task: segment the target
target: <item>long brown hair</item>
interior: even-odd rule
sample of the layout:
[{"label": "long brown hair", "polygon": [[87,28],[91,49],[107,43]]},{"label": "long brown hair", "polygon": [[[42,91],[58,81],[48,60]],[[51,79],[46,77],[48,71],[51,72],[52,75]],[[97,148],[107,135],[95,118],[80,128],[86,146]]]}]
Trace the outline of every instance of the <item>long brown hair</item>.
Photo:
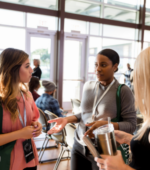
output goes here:
[{"label": "long brown hair", "polygon": [[27,60],[29,56],[24,51],[16,49],[11,48],[7,48],[1,53],[0,58],[0,98],[1,102],[4,106],[5,109],[9,111],[11,115],[11,118],[14,122],[18,116],[18,112],[17,108],[18,108],[17,102],[17,98],[16,98],[19,93],[20,90],[27,94],[27,88],[25,84],[21,83],[20,84],[19,72],[21,65]]}]

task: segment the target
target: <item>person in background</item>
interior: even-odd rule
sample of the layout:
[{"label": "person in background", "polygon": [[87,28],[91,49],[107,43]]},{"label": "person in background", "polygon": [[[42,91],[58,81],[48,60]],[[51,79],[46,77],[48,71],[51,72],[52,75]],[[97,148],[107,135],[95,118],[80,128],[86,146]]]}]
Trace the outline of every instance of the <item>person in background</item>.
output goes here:
[{"label": "person in background", "polygon": [[40,60],[39,59],[35,59],[34,58],[33,63],[35,67],[33,70],[32,76],[35,76],[39,78],[40,81],[41,77],[42,72],[39,66],[40,66]]},{"label": "person in background", "polygon": [[111,156],[101,155],[103,159],[101,159],[95,158],[96,161],[100,169],[111,170],[150,170],[150,117],[150,78],[149,80],[150,72],[150,47],[148,47],[148,48],[142,51],[138,56],[135,62],[134,69],[133,81],[134,87],[136,106],[140,111],[143,116],[144,121],[141,128],[135,136],[132,135],[121,131],[115,131],[115,137],[117,142],[121,144],[125,143],[130,145],[131,150],[132,154],[132,161],[129,166],[124,163],[121,155],[119,151],[117,155],[115,156]]},{"label": "person in background", "polygon": [[[32,76],[33,69],[30,66],[29,56],[24,51],[12,48],[8,48],[3,51],[0,55],[0,101],[1,105],[0,114],[0,131],[3,130],[0,133],[0,170],[36,170],[38,163],[38,155],[36,147],[33,138],[38,136],[41,134],[42,126],[38,121],[39,116],[39,112],[37,106],[36,106],[31,94],[25,84],[29,82]],[[28,154],[24,154],[26,150],[30,155],[30,159]],[[29,146],[27,151],[24,146]],[[33,151],[30,149],[33,148]]]},{"label": "person in background", "polygon": [[134,90],[133,79],[134,71],[132,71],[130,77],[131,86],[131,90],[133,93],[134,95]]},{"label": "person in background", "polygon": [[40,87],[40,82],[38,77],[32,76],[32,77],[29,83],[29,90],[32,94],[34,101],[37,101],[35,100],[41,96],[37,93],[37,92]]},{"label": "person in background", "polygon": [[124,82],[131,90],[131,86],[132,88],[130,78],[131,73],[133,70],[133,68],[132,70],[129,63],[127,63],[127,69],[129,69],[125,72],[124,77],[125,75]]},{"label": "person in background", "polygon": [[[42,84],[44,88],[45,93],[40,96],[36,101],[36,103],[37,107],[44,111],[47,110],[55,114],[59,117],[65,117],[62,114],[62,110],[60,109],[59,104],[57,100],[57,99],[54,98],[54,93],[55,95],[56,89],[57,88],[55,84],[56,83],[54,83],[50,81],[43,80],[42,83]],[[48,116],[46,114],[47,119],[49,120]]]}]

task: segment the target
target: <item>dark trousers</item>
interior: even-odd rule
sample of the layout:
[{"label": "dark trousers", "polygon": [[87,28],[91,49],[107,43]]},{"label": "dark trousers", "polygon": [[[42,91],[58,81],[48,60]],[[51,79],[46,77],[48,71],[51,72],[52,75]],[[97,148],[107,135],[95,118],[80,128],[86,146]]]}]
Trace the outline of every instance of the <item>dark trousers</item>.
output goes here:
[{"label": "dark trousers", "polygon": [[99,170],[99,166],[98,168],[96,161],[95,163],[93,155],[90,152],[86,146],[83,146],[81,145],[75,140],[71,154],[71,170],[85,170],[83,169],[88,170]]},{"label": "dark trousers", "polygon": [[25,170],[37,170],[37,165],[36,167],[31,167],[23,169]]}]

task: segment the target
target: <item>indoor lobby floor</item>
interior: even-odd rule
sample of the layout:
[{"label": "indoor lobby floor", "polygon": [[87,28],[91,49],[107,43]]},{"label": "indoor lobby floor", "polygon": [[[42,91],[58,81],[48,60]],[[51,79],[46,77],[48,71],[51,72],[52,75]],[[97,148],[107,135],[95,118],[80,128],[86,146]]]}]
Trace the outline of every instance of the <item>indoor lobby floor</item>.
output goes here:
[{"label": "indoor lobby floor", "polygon": [[[43,155],[42,160],[53,159],[58,157],[60,150],[60,146],[57,148],[46,149]],[[54,162],[40,163],[38,166],[37,170],[53,170],[53,169],[55,165],[56,161]],[[70,159],[66,160],[68,159],[64,160],[62,160],[59,165],[57,170],[70,170]],[[37,138],[35,139],[35,143],[37,148],[41,147],[43,143],[44,140],[44,134],[42,134]],[[50,140],[48,144],[48,146],[52,146],[55,145],[55,141],[54,140]],[[69,155],[68,154],[67,151],[64,155],[65,156]],[[41,139],[42,137],[43,139]]]}]

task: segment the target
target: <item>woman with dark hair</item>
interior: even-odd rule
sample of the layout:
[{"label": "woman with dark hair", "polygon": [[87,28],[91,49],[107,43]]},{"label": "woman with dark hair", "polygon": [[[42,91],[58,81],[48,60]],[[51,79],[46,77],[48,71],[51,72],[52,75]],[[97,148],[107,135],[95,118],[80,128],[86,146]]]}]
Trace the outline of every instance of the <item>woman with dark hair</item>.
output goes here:
[{"label": "woman with dark hair", "polygon": [[29,84],[29,90],[32,94],[34,100],[35,102],[37,98],[41,96],[36,92],[40,87],[40,85],[39,78],[34,76],[33,76],[30,81]]},{"label": "woman with dark hair", "polygon": [[[94,129],[100,126],[107,124],[109,122],[100,120],[102,118],[110,117],[113,125],[116,130],[121,130],[130,133],[134,133],[136,126],[136,113],[134,105],[134,98],[132,93],[130,89],[126,86],[121,86],[118,81],[114,77],[114,73],[118,70],[119,60],[119,56],[114,50],[108,49],[104,49],[98,53],[96,58],[95,65],[95,73],[97,77],[98,81],[90,81],[85,83],[83,90],[81,105],[81,113],[68,117],[55,119],[49,121],[49,123],[56,122],[55,126],[48,132],[50,134],[57,133],[63,129],[67,123],[74,123],[78,122],[79,124],[77,130],[76,128],[74,147],[73,145],[71,160],[71,170],[84,170],[82,169],[91,170],[97,170],[99,169],[96,164],[93,157],[87,147],[84,143],[82,139],[84,135],[91,135]],[[121,106],[118,110],[118,100],[116,100],[116,95],[119,90],[121,100],[119,100]],[[87,129],[92,126],[89,130]]]},{"label": "woman with dark hair", "polygon": [[135,136],[125,132],[116,130],[115,133],[115,137],[117,142],[121,144],[125,143],[129,145],[131,150],[132,156],[132,161],[130,165],[126,165],[123,161],[120,151],[118,151],[117,155],[113,156],[106,155],[102,155],[103,159],[95,158],[95,161],[97,161],[97,165],[102,169],[109,170],[150,170],[150,164],[149,160],[150,150],[150,101],[150,82],[149,78],[150,72],[150,47],[148,47],[148,48],[142,51],[138,56],[135,62],[134,67],[133,79],[134,79],[135,100],[135,104],[136,108],[138,108],[143,117],[143,121],[144,121],[141,125],[141,127]]}]

